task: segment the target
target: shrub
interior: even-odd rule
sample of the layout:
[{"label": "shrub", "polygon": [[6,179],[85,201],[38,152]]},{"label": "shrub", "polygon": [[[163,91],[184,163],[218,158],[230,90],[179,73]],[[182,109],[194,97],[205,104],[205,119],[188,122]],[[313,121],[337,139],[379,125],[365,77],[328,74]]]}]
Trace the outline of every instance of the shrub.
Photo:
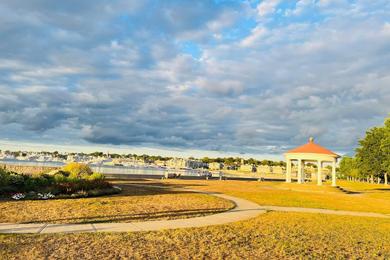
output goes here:
[{"label": "shrub", "polygon": [[59,194],[71,194],[77,191],[77,183],[75,182],[65,182],[61,183],[57,183],[55,186],[56,191],[57,190]]},{"label": "shrub", "polygon": [[66,177],[70,176],[69,175],[69,172],[67,172],[63,170],[60,170],[56,169],[58,170],[53,170],[49,172],[45,173],[48,174],[46,175],[53,176],[57,174],[60,174]]},{"label": "shrub", "polygon": [[82,190],[87,191],[95,189],[101,189],[110,188],[112,187],[110,183],[103,180],[90,180],[78,179],[76,180],[66,182],[58,183],[57,183],[54,188],[56,191],[56,193],[66,194],[70,194],[75,193]]},{"label": "shrub", "polygon": [[7,186],[9,183],[9,173],[5,170],[2,168],[0,168],[0,187]]},{"label": "shrub", "polygon": [[100,173],[96,173],[96,172],[88,176],[84,177],[84,179],[89,180],[104,180],[105,178],[106,177],[102,174]]},{"label": "shrub", "polygon": [[74,162],[75,163],[71,163],[63,167],[62,170],[68,173],[69,173],[69,177],[74,178],[82,178],[82,177],[91,175],[93,173],[89,166],[88,165]]},{"label": "shrub", "polygon": [[10,175],[9,173],[8,181],[8,185],[11,185],[19,187],[23,187],[24,185],[25,179],[23,175],[20,175],[11,173]]},{"label": "shrub", "polygon": [[32,176],[21,176],[24,177],[24,190],[27,191],[37,191],[44,187],[46,187],[50,186],[53,182],[54,181],[53,178],[45,175],[41,175],[43,176],[30,177]]},{"label": "shrub", "polygon": [[24,175],[11,172],[4,169],[0,168],[0,195],[5,195],[10,196],[18,193],[23,194],[23,197],[17,195],[15,199],[31,198],[32,199],[46,199],[65,197],[72,197],[76,198],[80,197],[95,196],[117,193],[118,191],[108,182],[104,180],[104,175],[99,173],[93,173],[87,165],[79,164],[72,164],[65,166],[63,171],[54,172],[50,174],[30,175]]},{"label": "shrub", "polygon": [[65,182],[67,181],[67,177],[65,176],[60,172],[59,172],[55,174],[54,177],[53,176],[55,182],[58,183]]},{"label": "shrub", "polygon": [[94,189],[99,189],[110,188],[111,186],[111,184],[110,183],[103,180],[89,180],[91,181],[85,180],[81,180],[78,184],[77,188],[79,189],[77,190],[86,190],[86,191]]}]

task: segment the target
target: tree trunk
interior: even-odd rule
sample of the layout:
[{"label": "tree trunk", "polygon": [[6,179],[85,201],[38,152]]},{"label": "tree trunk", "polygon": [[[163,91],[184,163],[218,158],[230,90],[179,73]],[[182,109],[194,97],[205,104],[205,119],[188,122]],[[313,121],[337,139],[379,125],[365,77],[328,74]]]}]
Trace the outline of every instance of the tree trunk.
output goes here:
[{"label": "tree trunk", "polygon": [[384,174],[384,184],[387,185],[388,185],[388,176],[386,171]]},{"label": "tree trunk", "polygon": [[375,176],[371,175],[371,182],[373,185],[374,181],[374,177]]}]

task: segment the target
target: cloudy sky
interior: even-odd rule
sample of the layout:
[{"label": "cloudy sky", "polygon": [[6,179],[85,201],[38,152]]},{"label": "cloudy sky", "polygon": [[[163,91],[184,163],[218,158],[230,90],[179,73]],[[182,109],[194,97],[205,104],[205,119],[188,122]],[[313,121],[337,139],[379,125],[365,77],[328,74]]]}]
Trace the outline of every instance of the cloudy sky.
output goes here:
[{"label": "cloudy sky", "polygon": [[271,0],[255,1],[211,0],[187,1],[119,0],[107,1],[1,0],[0,6],[0,139],[4,143],[35,143],[57,145],[78,145],[95,147],[126,147],[140,150],[150,148],[165,151],[214,151],[221,154],[234,153],[277,155],[291,147],[306,142],[309,136],[314,136],[322,145],[339,152],[351,152],[368,127],[381,124],[390,111],[390,2],[386,0],[311,0],[289,1]]}]

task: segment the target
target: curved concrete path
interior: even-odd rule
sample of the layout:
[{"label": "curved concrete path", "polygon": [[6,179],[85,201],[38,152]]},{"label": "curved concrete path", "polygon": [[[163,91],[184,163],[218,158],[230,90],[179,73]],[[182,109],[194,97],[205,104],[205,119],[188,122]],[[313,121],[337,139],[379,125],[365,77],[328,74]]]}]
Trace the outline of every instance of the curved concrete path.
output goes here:
[{"label": "curved concrete path", "polygon": [[[390,215],[377,213],[334,210],[311,208],[288,207],[272,206],[260,206],[253,202],[243,199],[223,194],[187,189],[181,189],[175,188],[176,191],[187,191],[211,195],[232,201],[235,205],[234,208],[225,212],[199,217],[183,219],[167,220],[149,221],[125,223],[108,223],[74,224],[22,224],[0,223],[0,233],[65,233],[88,232],[123,232],[146,231],[154,231],[168,229],[199,227],[224,224],[249,219],[255,217],[260,214],[270,211],[295,212],[302,213],[314,213],[338,215],[366,217],[390,218]],[[133,185],[138,186],[158,188],[168,188],[170,187],[143,185]]]},{"label": "curved concrete path", "polygon": [[[259,205],[250,201],[223,194],[206,192],[196,190],[184,189],[172,189],[170,190],[183,191],[187,191],[212,195],[218,197],[232,201],[235,205],[234,208],[225,212],[205,216],[183,219],[165,220],[149,221],[125,223],[104,223],[82,224],[22,224],[0,223],[0,233],[63,233],[86,232],[121,232],[144,231],[154,231],[159,230],[180,228],[199,227],[224,224],[249,219],[267,211],[262,209]],[[138,185],[133,186],[140,186],[158,188],[167,188],[162,186]]]}]

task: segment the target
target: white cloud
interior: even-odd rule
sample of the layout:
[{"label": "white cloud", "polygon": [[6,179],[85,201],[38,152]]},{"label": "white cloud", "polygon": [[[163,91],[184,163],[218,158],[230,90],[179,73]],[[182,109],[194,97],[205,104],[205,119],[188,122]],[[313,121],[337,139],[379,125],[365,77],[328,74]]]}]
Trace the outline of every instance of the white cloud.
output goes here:
[{"label": "white cloud", "polygon": [[387,36],[390,36],[390,22],[386,22],[383,26],[382,33]]},{"label": "white cloud", "polygon": [[258,4],[257,9],[258,15],[261,17],[271,14],[274,12],[277,6],[280,2],[280,0],[263,0]]},{"label": "white cloud", "polygon": [[313,0],[299,0],[296,4],[295,8],[293,9],[287,9],[285,13],[286,16],[297,16],[302,14],[308,6],[309,7],[312,3],[313,5]]},{"label": "white cloud", "polygon": [[319,0],[318,3],[319,6],[324,7],[328,6],[333,5],[343,4],[347,2],[346,0]]},{"label": "white cloud", "polygon": [[[280,1],[263,1],[251,10],[228,2],[217,6],[200,1],[198,5],[177,7],[169,1],[158,2],[157,9],[150,10],[140,4],[134,13],[103,2],[96,1],[96,8],[90,9],[88,4],[56,6],[26,2],[8,1],[21,17],[33,16],[34,23],[29,24],[27,19],[15,20],[15,16],[1,16],[0,32],[7,36],[0,44],[0,121],[4,127],[0,131],[0,136],[7,138],[15,137],[39,140],[44,138],[85,141],[101,144],[148,145],[262,153],[279,153],[289,145],[298,144],[307,140],[308,135],[316,135],[323,145],[342,150],[352,150],[357,138],[344,138],[348,136],[358,137],[368,127],[380,123],[390,110],[389,67],[390,54],[388,45],[390,26],[386,22],[390,4],[367,1],[331,7],[322,2],[324,9],[312,8],[325,18],[314,22],[303,15],[298,19],[276,15],[279,20],[271,18]],[[201,51],[201,59],[196,59],[182,51],[180,43],[188,40]],[[295,10],[296,14],[307,12],[309,1],[299,1]],[[169,19],[154,10],[171,9]],[[0,5],[0,13],[11,8],[3,1]],[[75,20],[67,19],[75,13]],[[267,17],[256,20],[259,15]]]},{"label": "white cloud", "polygon": [[267,29],[261,26],[257,26],[252,30],[250,35],[245,38],[241,41],[241,45],[244,47],[249,47],[259,43],[261,39],[267,35]]}]

